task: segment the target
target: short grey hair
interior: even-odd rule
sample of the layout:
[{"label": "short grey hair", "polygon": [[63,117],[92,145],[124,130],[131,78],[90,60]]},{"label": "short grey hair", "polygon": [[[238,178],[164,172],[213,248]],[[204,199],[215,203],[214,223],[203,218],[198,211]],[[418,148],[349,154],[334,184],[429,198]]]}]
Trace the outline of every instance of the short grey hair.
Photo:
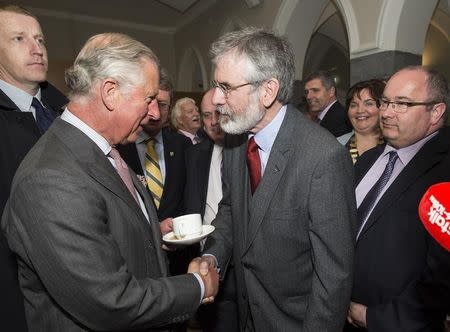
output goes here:
[{"label": "short grey hair", "polygon": [[304,80],[304,84],[311,81],[315,79],[319,79],[322,83],[322,85],[327,89],[325,90],[330,90],[331,88],[335,88],[336,90],[336,84],[330,72],[326,71],[317,71],[310,73]]},{"label": "short grey hair", "polygon": [[271,32],[260,28],[250,27],[242,30],[230,32],[222,36],[212,44],[210,51],[213,63],[216,64],[222,57],[232,51],[237,55],[245,57],[249,64],[245,77],[250,82],[262,82],[269,79],[274,78],[279,81],[279,90],[277,96],[277,100],[282,103],[286,103],[290,101],[292,94],[295,71],[295,64],[294,55],[291,44],[285,38],[278,36]]},{"label": "short grey hair", "polygon": [[176,129],[179,129],[178,123],[178,119],[181,115],[181,110],[182,106],[188,103],[192,103],[196,106],[196,103],[194,99],[186,97],[180,99],[178,99],[175,104],[172,110],[171,115],[171,122],[172,126]]},{"label": "short grey hair", "polygon": [[147,59],[154,63],[159,71],[159,60],[150,48],[126,35],[118,33],[103,33],[91,37],[85,44],[78,55],[72,67],[66,70],[65,75],[65,80],[69,90],[69,96],[88,96],[94,84],[99,81],[109,77],[117,80],[119,84],[122,88],[126,89],[144,80],[142,73],[142,60]]}]

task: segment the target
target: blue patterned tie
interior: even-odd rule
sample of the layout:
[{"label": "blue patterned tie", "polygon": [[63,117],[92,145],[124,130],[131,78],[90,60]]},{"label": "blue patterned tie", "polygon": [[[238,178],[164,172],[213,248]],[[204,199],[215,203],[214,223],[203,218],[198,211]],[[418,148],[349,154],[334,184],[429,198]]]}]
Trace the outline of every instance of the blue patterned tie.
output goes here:
[{"label": "blue patterned tie", "polygon": [[389,154],[389,159],[387,164],[382,174],[378,180],[370,190],[367,194],[362,202],[358,208],[357,214],[359,225],[361,225],[357,235],[357,239],[358,238],[365,224],[365,222],[376,201],[378,197],[389,180],[392,174],[394,167],[395,163],[398,159],[398,155],[396,151],[390,151]]},{"label": "blue patterned tie", "polygon": [[36,121],[41,133],[44,133],[50,126],[55,118],[55,116],[51,110],[44,108],[37,98],[35,97],[34,97],[31,105],[35,108],[36,116]]}]

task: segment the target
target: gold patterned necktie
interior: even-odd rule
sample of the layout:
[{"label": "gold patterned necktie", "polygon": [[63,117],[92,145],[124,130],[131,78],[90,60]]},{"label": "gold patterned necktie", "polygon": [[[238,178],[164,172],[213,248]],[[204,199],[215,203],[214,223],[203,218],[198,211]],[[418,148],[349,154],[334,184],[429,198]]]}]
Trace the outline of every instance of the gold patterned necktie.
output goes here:
[{"label": "gold patterned necktie", "polygon": [[162,176],[159,164],[159,159],[155,149],[155,139],[151,137],[148,141],[146,145],[147,149],[146,150],[145,166],[146,172],[146,180],[150,191],[153,197],[154,202],[157,209],[159,208],[160,202],[162,196],[163,190],[163,183]]}]

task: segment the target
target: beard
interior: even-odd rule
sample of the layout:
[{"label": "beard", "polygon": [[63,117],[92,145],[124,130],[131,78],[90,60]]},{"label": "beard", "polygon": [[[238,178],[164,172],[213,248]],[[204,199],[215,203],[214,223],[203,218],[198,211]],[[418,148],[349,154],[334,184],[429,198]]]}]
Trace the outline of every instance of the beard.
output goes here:
[{"label": "beard", "polygon": [[238,113],[234,111],[229,107],[224,105],[218,106],[217,109],[220,112],[219,123],[223,131],[229,134],[242,134],[247,132],[254,128],[261,120],[265,116],[265,111],[260,109],[259,104],[259,93],[253,93],[250,98],[249,102],[245,110]]}]

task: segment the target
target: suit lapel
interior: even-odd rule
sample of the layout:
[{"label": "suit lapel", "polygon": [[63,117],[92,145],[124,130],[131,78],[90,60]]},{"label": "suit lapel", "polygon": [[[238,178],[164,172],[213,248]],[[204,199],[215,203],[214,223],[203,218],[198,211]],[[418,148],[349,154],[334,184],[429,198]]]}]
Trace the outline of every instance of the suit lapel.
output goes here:
[{"label": "suit lapel", "polygon": [[[128,189],[113,166],[96,144],[79,130],[73,126],[58,118],[54,122],[54,128],[53,132],[59,137],[62,142],[65,142],[67,148],[71,150],[76,162],[96,181],[108,190],[112,192],[128,205],[131,210],[142,218],[145,218]],[[136,178],[135,174],[132,178]]]},{"label": "suit lapel", "polygon": [[[250,218],[248,227],[247,244],[244,250],[244,254],[251,245],[266,214],[268,208],[273,198],[277,188],[286,168],[290,152],[290,140],[295,122],[292,116],[292,112],[288,108],[285,117],[272,147],[268,161],[261,181],[252,198],[249,189],[249,178],[247,174],[247,192],[250,199],[249,209]],[[245,151],[242,155],[246,156]]]},{"label": "suit lapel", "polygon": [[414,157],[402,171],[386,191],[380,199],[368,219],[358,239],[363,238],[364,234],[379,220],[384,211],[395,205],[401,194],[408,190],[411,185],[415,183],[417,179],[425,173],[443,158],[448,151],[447,143],[443,142],[438,133],[438,136],[434,138],[423,146],[419,152]]},{"label": "suit lapel", "polygon": [[[159,221],[156,210],[154,205],[153,200],[147,190],[137,177],[135,173],[131,169],[130,171],[131,177],[133,181],[134,186],[140,195],[144,203],[149,219],[148,221],[144,218],[143,220],[141,217],[142,222],[150,225],[153,243],[156,248],[160,248],[162,245],[162,240]],[[162,250],[156,250],[159,266],[163,276],[167,276],[168,272]]]}]

